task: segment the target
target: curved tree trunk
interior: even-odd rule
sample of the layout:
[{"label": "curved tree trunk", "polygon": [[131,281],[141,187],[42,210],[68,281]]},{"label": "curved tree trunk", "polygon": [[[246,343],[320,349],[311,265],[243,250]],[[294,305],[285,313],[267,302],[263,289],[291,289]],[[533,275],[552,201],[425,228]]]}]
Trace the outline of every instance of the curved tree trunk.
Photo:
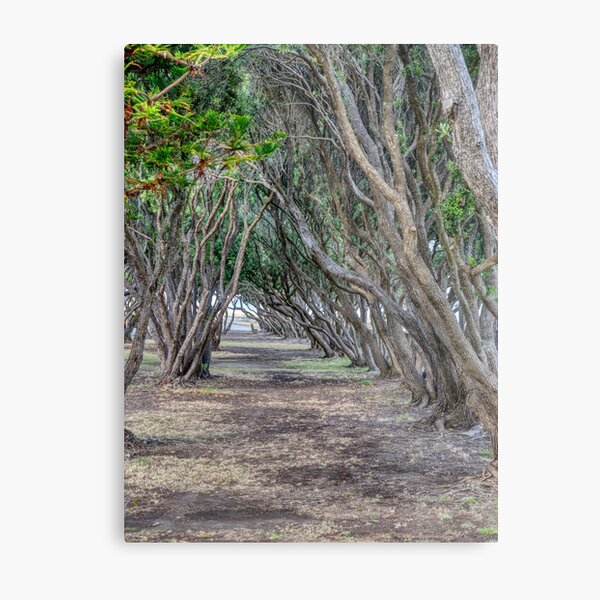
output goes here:
[{"label": "curved tree trunk", "polygon": [[[494,125],[494,105],[498,91],[480,92],[485,100],[486,118],[483,122],[477,98],[459,45],[427,45],[439,81],[442,98],[442,111],[453,127],[452,136],[452,146],[460,169],[469,187],[473,192],[496,237],[498,233],[498,174],[492,156],[497,153],[497,134]],[[490,69],[490,62],[493,57],[491,49],[485,52],[481,65],[483,69],[482,78],[497,82],[497,74]],[[486,123],[492,152],[488,147],[483,123]]]}]

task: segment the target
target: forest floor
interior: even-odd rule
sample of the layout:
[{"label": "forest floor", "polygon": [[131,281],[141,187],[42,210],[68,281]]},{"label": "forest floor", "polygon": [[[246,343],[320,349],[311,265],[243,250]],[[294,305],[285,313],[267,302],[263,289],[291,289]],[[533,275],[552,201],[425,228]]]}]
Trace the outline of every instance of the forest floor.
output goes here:
[{"label": "forest floor", "polygon": [[497,493],[477,482],[490,452],[486,436],[469,437],[463,433],[423,430],[416,425],[427,413],[412,406],[398,381],[378,379],[364,369],[349,368],[347,359],[322,359],[306,345],[286,342],[264,335],[231,334],[223,338],[220,350],[213,354],[212,379],[188,388],[156,387],[159,363],[150,341],[141,368],[125,397],[125,425],[148,443],[125,460],[125,540],[132,542],[306,542],[310,541],[429,542],[481,542],[497,540]]}]

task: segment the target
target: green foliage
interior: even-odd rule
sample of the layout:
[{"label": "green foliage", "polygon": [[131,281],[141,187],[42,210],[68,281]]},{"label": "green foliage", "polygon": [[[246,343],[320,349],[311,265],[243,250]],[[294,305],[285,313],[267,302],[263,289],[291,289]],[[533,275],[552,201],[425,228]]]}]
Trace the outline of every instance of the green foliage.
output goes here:
[{"label": "green foliage", "polygon": [[211,133],[219,130],[225,127],[226,123],[226,117],[223,113],[219,113],[212,109],[208,109],[203,115],[200,115],[200,125],[207,133]]},{"label": "green foliage", "polygon": [[450,160],[446,162],[446,166],[453,181],[458,182],[462,181],[462,176],[458,168],[458,165],[454,162]]},{"label": "green foliage", "polygon": [[494,286],[487,286],[486,289],[486,294],[487,296],[491,296],[497,299],[497,293],[498,291],[496,287]]},{"label": "green foliage", "polygon": [[275,152],[280,146],[280,141],[284,139],[287,135],[283,132],[280,131],[276,132],[269,138],[260,143],[255,144],[254,147],[255,154],[257,158],[263,158]]},{"label": "green foliage", "polygon": [[411,45],[409,54],[410,60],[409,64],[402,69],[404,73],[411,76],[415,79],[422,77],[426,74],[426,56],[425,45]]},{"label": "green foliage", "polygon": [[194,80],[194,107],[199,113],[211,109],[218,113],[231,112],[235,114],[252,114],[253,103],[248,91],[246,80],[247,76],[243,68],[239,55],[233,55],[226,60],[218,61],[211,61],[204,70],[204,78]]},{"label": "green foliage", "polygon": [[445,141],[443,140],[451,141],[451,126],[447,120],[441,120],[436,129],[436,134],[439,141]]},{"label": "green foliage", "polygon": [[401,414],[395,416],[396,420],[400,422],[409,422],[413,420],[413,419],[409,414],[405,413]]},{"label": "green foliage", "polygon": [[243,150],[245,146],[245,140],[251,120],[251,115],[238,115],[234,114],[229,117],[227,125],[228,125],[228,130],[230,137],[230,147],[234,150]]},{"label": "green foliage", "polygon": [[479,73],[480,63],[480,58],[475,44],[461,44],[461,50],[466,63],[467,69],[473,80],[475,80]]},{"label": "green foliage", "polygon": [[[240,84],[244,80],[239,68],[233,61],[244,45],[150,45],[127,45],[125,52],[124,116],[125,120],[125,196],[148,201],[142,192],[148,191],[163,197],[170,190],[181,189],[192,185],[209,170],[218,171],[235,169],[239,164],[247,161],[264,159],[276,151],[284,134],[278,132],[266,140],[252,143],[249,133],[253,117],[235,111],[245,106]],[[125,216],[133,218],[132,206],[128,204]],[[208,89],[203,86],[207,71],[210,75]],[[220,77],[222,70],[227,76]]]},{"label": "green foliage", "polygon": [[[306,360],[296,359],[290,360],[283,363],[287,368],[294,370],[311,372],[312,371],[318,372],[327,371],[337,371],[344,370],[351,367],[351,361],[346,357],[342,357],[338,358],[329,358],[307,359]],[[364,371],[367,369],[361,368],[356,370]]]},{"label": "green foliage", "polygon": [[398,119],[396,123],[396,130],[401,149],[402,153],[404,154],[408,151],[409,145],[409,141],[405,129],[404,122],[402,119]]},{"label": "green foliage", "polygon": [[498,531],[497,527],[486,527],[484,528],[478,528],[477,532],[482,535],[497,535]]},{"label": "green foliage", "polygon": [[475,209],[475,201],[472,193],[464,184],[460,183],[446,196],[441,205],[441,211],[445,229],[452,235],[457,233],[460,225],[466,217],[472,215]]}]

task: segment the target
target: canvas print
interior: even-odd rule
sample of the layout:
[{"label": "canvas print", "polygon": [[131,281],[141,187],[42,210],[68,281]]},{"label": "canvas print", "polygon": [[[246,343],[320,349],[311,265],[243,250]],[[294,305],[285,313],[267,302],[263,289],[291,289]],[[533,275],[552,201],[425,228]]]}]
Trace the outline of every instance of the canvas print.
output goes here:
[{"label": "canvas print", "polygon": [[127,542],[486,542],[497,541],[498,428],[498,187],[497,46],[490,44],[288,44],[130,44],[124,50],[124,532]]}]

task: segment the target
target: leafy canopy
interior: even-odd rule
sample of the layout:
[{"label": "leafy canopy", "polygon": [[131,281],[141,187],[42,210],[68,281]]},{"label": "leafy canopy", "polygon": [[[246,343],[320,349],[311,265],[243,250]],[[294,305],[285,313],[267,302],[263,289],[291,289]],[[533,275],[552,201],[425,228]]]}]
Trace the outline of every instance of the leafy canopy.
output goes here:
[{"label": "leafy canopy", "polygon": [[[143,44],[126,46],[125,53],[124,118],[125,140],[125,197],[139,197],[140,192],[147,191],[165,194],[168,189],[181,189],[193,184],[209,170],[215,175],[225,171],[233,172],[240,163],[263,159],[276,151],[285,134],[277,132],[258,142],[252,142],[250,135],[251,116],[227,110],[237,100],[231,90],[225,90],[229,95],[219,102],[209,94],[211,106],[207,107],[207,95],[203,85],[207,73],[217,61],[227,62],[239,55],[245,45],[162,45]],[[229,81],[236,86],[235,70],[231,65]]]}]

